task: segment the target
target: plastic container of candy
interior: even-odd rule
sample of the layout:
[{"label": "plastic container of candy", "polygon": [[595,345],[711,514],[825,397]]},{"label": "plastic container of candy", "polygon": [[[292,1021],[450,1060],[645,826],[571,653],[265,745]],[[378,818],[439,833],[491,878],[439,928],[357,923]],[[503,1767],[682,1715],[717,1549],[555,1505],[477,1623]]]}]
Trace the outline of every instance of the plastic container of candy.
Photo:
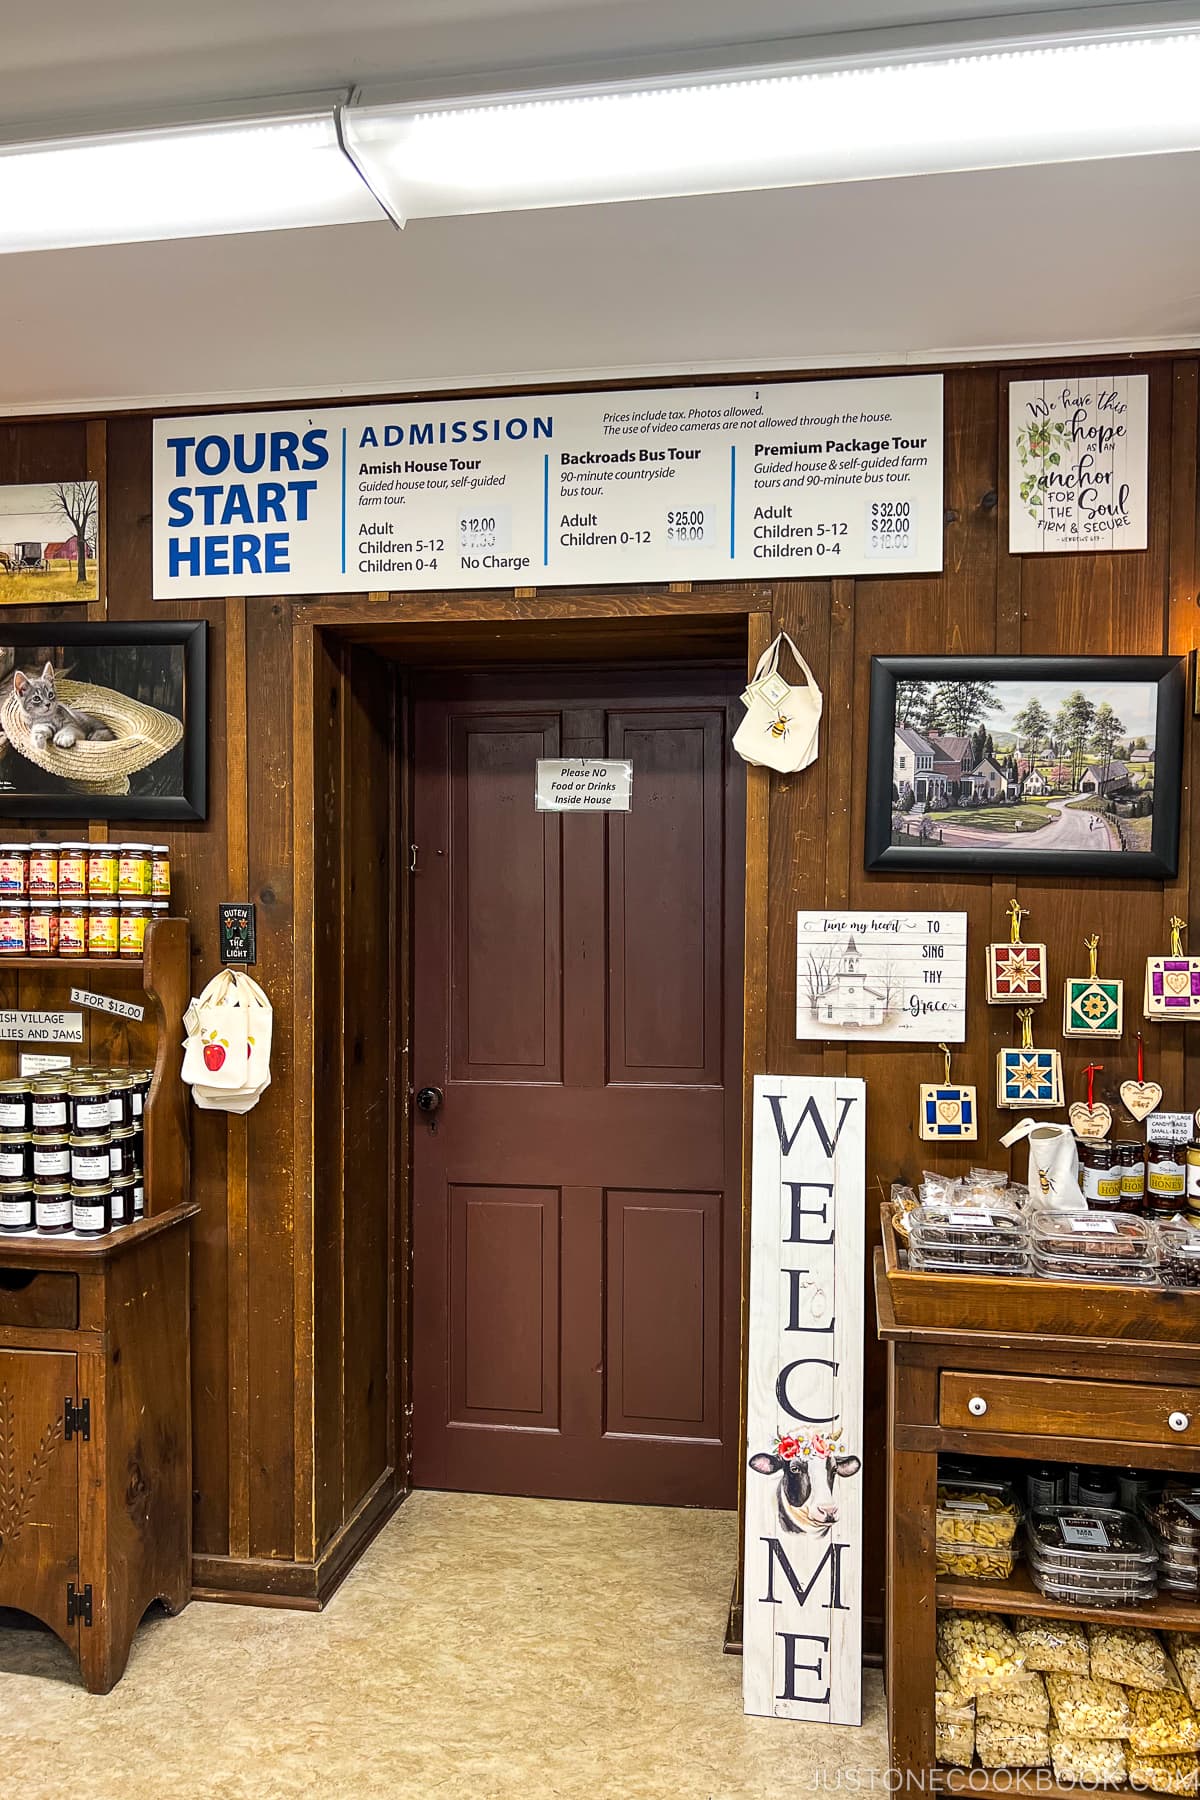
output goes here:
[{"label": "plastic container of candy", "polygon": [[1025,1530],[1031,1557],[1045,1569],[1065,1575],[1115,1575],[1119,1573],[1143,1577],[1154,1572],[1158,1558],[1157,1548],[1145,1525],[1135,1515],[1118,1508],[1066,1505],[1037,1506],[1030,1511]]}]

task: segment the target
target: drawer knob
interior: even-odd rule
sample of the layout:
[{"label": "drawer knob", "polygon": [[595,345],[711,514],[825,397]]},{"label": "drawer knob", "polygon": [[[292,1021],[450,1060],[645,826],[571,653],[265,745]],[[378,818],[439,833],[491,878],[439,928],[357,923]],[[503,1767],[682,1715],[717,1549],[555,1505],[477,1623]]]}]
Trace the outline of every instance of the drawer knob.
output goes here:
[{"label": "drawer knob", "polygon": [[975,1394],[968,1401],[968,1412],[975,1417],[981,1417],[988,1412],[988,1403],[984,1397]]},{"label": "drawer knob", "polygon": [[1181,1411],[1174,1411],[1169,1415],[1168,1423],[1171,1430],[1179,1434],[1188,1430],[1191,1422],[1189,1413]]}]

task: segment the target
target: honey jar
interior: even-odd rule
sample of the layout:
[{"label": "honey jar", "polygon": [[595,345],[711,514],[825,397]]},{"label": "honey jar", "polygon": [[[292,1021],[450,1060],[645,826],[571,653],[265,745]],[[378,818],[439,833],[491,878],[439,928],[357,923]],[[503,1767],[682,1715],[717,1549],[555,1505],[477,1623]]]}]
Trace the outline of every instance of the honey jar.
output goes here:
[{"label": "honey jar", "polygon": [[1186,1189],[1186,1168],[1182,1146],[1150,1143],[1146,1147],[1146,1210],[1151,1216],[1171,1217],[1184,1202]]}]

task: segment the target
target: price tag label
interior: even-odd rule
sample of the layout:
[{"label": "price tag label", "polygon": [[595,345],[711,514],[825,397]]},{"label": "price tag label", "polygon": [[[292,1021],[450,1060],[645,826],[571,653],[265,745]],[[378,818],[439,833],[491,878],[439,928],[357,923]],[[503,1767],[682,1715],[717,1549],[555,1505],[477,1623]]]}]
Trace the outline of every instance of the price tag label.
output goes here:
[{"label": "price tag label", "polygon": [[511,549],[512,528],[511,507],[506,505],[495,505],[461,512],[458,519],[458,544],[460,553],[476,554],[492,552],[506,555]]},{"label": "price tag label", "polygon": [[1167,1112],[1158,1111],[1146,1119],[1147,1142],[1157,1144],[1185,1144],[1194,1136],[1194,1121],[1191,1113]]},{"label": "price tag label", "polygon": [[1070,1227],[1073,1232],[1091,1235],[1095,1233],[1116,1234],[1117,1226],[1113,1220],[1104,1218],[1090,1216],[1086,1218],[1071,1218]]},{"label": "price tag label", "polygon": [[1094,1517],[1080,1516],[1060,1519],[1060,1529],[1063,1542],[1067,1547],[1093,1548],[1108,1549],[1110,1541],[1108,1532],[1103,1521]]},{"label": "price tag label", "polygon": [[665,516],[665,528],[666,540],[669,544],[684,545],[701,545],[713,542],[715,534],[713,510],[707,507],[668,509]]},{"label": "price tag label", "polygon": [[915,501],[905,500],[871,500],[866,505],[866,554],[871,557],[910,556],[916,544],[917,510]]},{"label": "price tag label", "polygon": [[994,1223],[993,1213],[972,1209],[970,1210],[952,1211],[947,1214],[948,1223],[954,1225],[977,1225],[983,1227],[991,1227]]}]

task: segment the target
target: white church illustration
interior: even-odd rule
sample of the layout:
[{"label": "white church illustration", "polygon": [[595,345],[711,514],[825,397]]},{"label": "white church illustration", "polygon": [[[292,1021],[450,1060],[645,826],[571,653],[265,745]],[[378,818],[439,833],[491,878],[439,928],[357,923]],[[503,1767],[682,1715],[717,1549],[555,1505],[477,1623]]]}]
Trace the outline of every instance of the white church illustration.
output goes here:
[{"label": "white church illustration", "polygon": [[885,991],[870,984],[862,967],[862,954],[851,934],[836,969],[831,973],[829,988],[819,1003],[820,1014],[826,1022],[849,1027],[875,1026],[884,1023],[886,1008]]}]

